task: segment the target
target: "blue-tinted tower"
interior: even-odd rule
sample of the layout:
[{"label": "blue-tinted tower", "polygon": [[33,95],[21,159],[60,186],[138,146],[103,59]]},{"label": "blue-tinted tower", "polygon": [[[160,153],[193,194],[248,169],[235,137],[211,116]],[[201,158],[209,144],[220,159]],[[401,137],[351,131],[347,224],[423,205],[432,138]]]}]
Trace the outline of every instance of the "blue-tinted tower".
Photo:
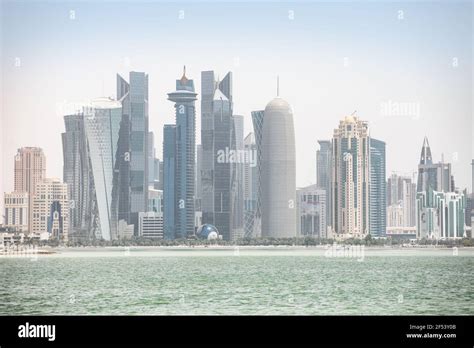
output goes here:
[{"label": "blue-tinted tower", "polygon": [[187,79],[184,68],[183,76],[176,81],[176,90],[168,95],[168,99],[175,103],[175,113],[176,117],[175,134],[175,172],[174,179],[175,201],[175,238],[185,238],[195,233],[194,227],[195,213],[195,150],[196,146],[195,141],[196,124],[195,119],[195,103],[197,94],[195,92],[193,80]]},{"label": "blue-tinted tower", "polygon": [[175,239],[175,231],[176,223],[175,219],[176,215],[176,197],[175,193],[176,170],[175,166],[176,160],[176,125],[164,125],[163,144],[163,162],[164,166],[163,173],[163,207],[164,239]]}]

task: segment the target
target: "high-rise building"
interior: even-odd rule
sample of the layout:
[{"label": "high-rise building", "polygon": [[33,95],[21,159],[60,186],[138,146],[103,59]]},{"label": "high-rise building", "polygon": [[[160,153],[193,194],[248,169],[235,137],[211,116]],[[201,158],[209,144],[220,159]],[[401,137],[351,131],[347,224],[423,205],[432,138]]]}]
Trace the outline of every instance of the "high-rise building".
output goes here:
[{"label": "high-rise building", "polygon": [[471,199],[472,205],[471,214],[471,234],[474,235],[474,233],[472,233],[473,230],[474,232],[474,160],[473,158],[471,163],[472,169],[472,176],[471,195]]},{"label": "high-rise building", "polygon": [[396,207],[399,207],[400,216],[397,221],[389,218],[389,210],[387,210],[387,228],[396,227],[413,227],[416,225],[415,214],[416,190],[416,185],[410,177],[401,176],[394,173],[387,179],[387,209],[393,211],[397,210]]},{"label": "high-rise building", "polygon": [[142,72],[130,72],[129,77],[129,82],[127,82],[119,75],[117,75],[117,100],[121,102],[122,106],[122,118],[119,136],[118,152],[117,156],[116,169],[118,173],[117,182],[117,194],[119,198],[118,216],[120,220],[125,220],[129,224],[133,224],[135,236],[138,234],[138,212],[146,212],[148,201],[148,185],[149,181],[148,177],[149,173],[148,138],[149,129],[148,120],[148,75]]},{"label": "high-rise building", "polygon": [[46,169],[46,159],[42,149],[37,147],[24,147],[19,149],[15,157],[14,172],[14,192],[26,192],[33,195],[36,183],[40,181],[45,177]]},{"label": "high-rise building", "polygon": [[451,171],[451,163],[444,163],[444,160],[438,163],[433,163],[430,146],[427,137],[425,137],[422,148],[419,165],[418,166],[418,171],[417,192],[423,192],[430,189],[441,192],[453,192],[455,188],[454,180]]},{"label": "high-rise building", "polygon": [[150,185],[158,187],[159,183],[159,161],[156,157],[156,153],[154,139],[154,132],[148,132],[148,140],[147,138],[148,144],[148,185]]},{"label": "high-rise building", "polygon": [[224,156],[223,160],[219,153],[235,150],[236,143],[235,134],[235,127],[232,110],[233,101],[232,90],[232,75],[229,71],[222,81],[216,81],[214,71],[203,71],[201,75],[201,134],[202,156],[201,184],[202,194],[201,202],[202,214],[202,223],[211,224],[215,226],[224,240],[230,240],[236,237],[234,230],[233,213],[235,194],[236,166]]},{"label": "high-rise building", "polygon": [[431,239],[462,238],[465,234],[465,197],[462,193],[448,192],[437,192],[428,187],[427,191],[417,193],[417,201],[416,218],[417,222],[416,231],[416,235],[418,239],[424,238]]},{"label": "high-rise building", "polygon": [[332,161],[332,152],[331,141],[327,140],[318,140],[319,146],[321,147],[317,150],[316,159],[316,172],[317,174],[316,181],[318,188],[325,190],[326,194],[326,221],[329,226],[332,220],[331,217],[331,183]]},{"label": "high-rise building", "polygon": [[196,203],[195,210],[201,212],[202,210],[201,206],[202,192],[201,180],[202,162],[202,147],[199,143],[196,148],[196,200],[195,198]]},{"label": "high-rise building", "polygon": [[466,188],[464,191],[463,189],[463,195],[464,195],[466,199],[465,210],[465,225],[471,227],[471,222],[472,217],[471,214],[473,207],[472,195],[469,194]]},{"label": "high-rise building", "polygon": [[196,126],[195,117],[195,102],[197,94],[195,92],[193,80],[190,80],[186,77],[185,68],[181,79],[176,80],[176,91],[168,94],[168,99],[175,103],[176,118],[175,137],[175,184],[174,186],[176,199],[175,238],[185,238],[194,235],[195,203],[195,142],[195,130]]},{"label": "high-rise building", "polygon": [[58,179],[46,179],[46,178],[35,184],[35,192],[33,196],[32,213],[32,232],[40,235],[42,239],[48,239],[53,238],[64,242],[68,240],[69,220],[69,209],[68,188],[67,184],[63,183]]},{"label": "high-rise building", "polygon": [[369,196],[370,168],[370,148],[368,123],[360,120],[356,117],[351,115],[340,121],[339,127],[334,130],[332,145],[332,228],[336,235],[343,238],[352,237],[364,238],[369,232]]},{"label": "high-rise building", "polygon": [[4,197],[5,221],[5,227],[14,229],[19,232],[27,232],[29,223],[29,196],[27,192],[13,192],[11,193],[5,193]]},{"label": "high-rise building", "polygon": [[311,185],[297,190],[297,226],[298,236],[305,237],[327,238],[326,213],[326,190],[320,188],[316,185]]},{"label": "high-rise building", "polygon": [[231,239],[236,240],[244,237],[244,180],[244,163],[247,157],[245,155],[241,156],[240,154],[244,154],[244,117],[240,115],[233,115],[234,127],[233,126],[234,134],[233,138],[236,143],[231,147],[236,150],[235,161],[230,165],[234,166],[233,173],[234,177],[231,181],[233,185],[232,188],[233,205],[232,212],[232,234]]},{"label": "high-rise building", "polygon": [[296,237],[296,164],[295,139],[292,108],[284,99],[277,97],[270,101],[265,108],[262,135],[262,178],[261,182],[262,236],[269,237]]},{"label": "high-rise building", "polygon": [[92,212],[93,200],[95,196],[92,172],[90,161],[84,122],[84,114],[81,112],[77,114],[64,116],[65,126],[65,131],[62,135],[63,161],[63,182],[68,185],[68,194],[70,201],[70,225],[70,237],[76,236],[91,237],[90,233],[93,232],[92,222],[94,221]]},{"label": "high-rise building", "polygon": [[370,149],[370,172],[369,195],[369,232],[371,236],[382,237],[386,236],[386,200],[386,159],[385,142],[371,138],[370,139]]},{"label": "high-rise building", "polygon": [[247,237],[255,236],[254,229],[256,214],[257,192],[257,151],[254,133],[249,133],[244,140],[244,150],[249,154],[253,161],[248,161],[244,163],[243,191],[244,195],[244,235]]},{"label": "high-rise building", "polygon": [[256,197],[254,219],[252,232],[247,236],[251,237],[259,237],[262,235],[261,226],[261,216],[262,212],[261,203],[261,191],[262,169],[262,136],[263,132],[264,110],[260,110],[251,112],[252,121],[255,137],[255,143],[257,155],[256,160]]},{"label": "high-rise building", "polygon": [[35,147],[23,147],[18,150],[15,156],[14,171],[14,192],[26,192],[29,196],[29,216],[28,220],[29,222],[28,231],[33,232],[32,219],[32,200],[35,190],[36,184],[46,177],[46,158],[41,148]]},{"label": "high-rise building", "polygon": [[122,117],[122,107],[121,103],[109,98],[97,98],[92,101],[90,107],[84,107],[84,125],[94,186],[93,199],[95,203],[93,209],[94,220],[92,225],[96,237],[109,241],[117,238],[118,214],[117,215],[118,197],[115,193],[114,188],[115,164],[118,148],[120,125]]},{"label": "high-rise building", "polygon": [[176,183],[176,125],[164,125],[163,132],[163,214],[164,234],[164,238],[171,240],[176,238],[176,213],[177,215]]}]

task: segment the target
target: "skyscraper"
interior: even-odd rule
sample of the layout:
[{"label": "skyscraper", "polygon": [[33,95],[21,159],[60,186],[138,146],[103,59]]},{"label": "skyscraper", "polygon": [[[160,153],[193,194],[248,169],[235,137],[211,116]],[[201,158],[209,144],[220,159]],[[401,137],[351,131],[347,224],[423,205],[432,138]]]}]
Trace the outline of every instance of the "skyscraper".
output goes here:
[{"label": "skyscraper", "polygon": [[228,160],[219,161],[218,153],[235,149],[235,127],[232,110],[232,75],[229,71],[222,81],[216,81],[214,71],[202,71],[201,76],[201,134],[202,156],[201,184],[202,188],[202,223],[211,224],[215,226],[224,240],[230,240],[235,236],[234,231],[233,215],[236,173],[235,175],[236,166]]},{"label": "skyscraper", "polygon": [[278,96],[267,104],[264,113],[264,119],[262,135],[262,174],[261,189],[262,219],[262,236],[271,237],[296,237],[296,167],[295,138],[293,120],[293,113],[288,103]]},{"label": "skyscraper", "polygon": [[148,137],[147,142],[148,140],[148,186],[158,186],[159,178],[159,161],[156,157],[155,143],[154,138],[154,132],[148,132]]},{"label": "skyscraper", "polygon": [[252,111],[251,114],[253,127],[255,136],[256,154],[257,154],[256,161],[256,195],[255,210],[252,234],[247,236],[259,237],[262,235],[261,224],[261,216],[262,212],[261,203],[261,191],[262,169],[262,141],[264,114],[264,110],[259,110],[257,111]]},{"label": "skyscraper", "polygon": [[472,177],[471,196],[471,202],[472,206],[471,213],[471,239],[473,234],[472,231],[474,228],[474,160],[473,158],[471,163],[472,169]]},{"label": "skyscraper", "polygon": [[134,226],[134,234],[138,235],[138,212],[146,212],[148,201],[148,167],[149,163],[148,158],[148,134],[149,130],[148,121],[148,75],[142,72],[130,72],[128,84],[120,75],[117,75],[117,99],[122,103],[122,119],[119,139],[116,169],[119,174],[117,178],[118,183],[117,187],[119,200],[118,216]]},{"label": "skyscraper", "polygon": [[32,219],[32,198],[34,195],[36,184],[46,177],[46,159],[42,149],[37,147],[23,147],[18,150],[15,156],[14,173],[14,192],[26,192],[29,196],[29,216],[28,220],[29,222],[28,231],[33,232]]},{"label": "skyscraper", "polygon": [[68,185],[68,194],[71,202],[70,207],[70,227],[71,237],[76,236],[90,237],[90,232],[92,232],[92,218],[91,211],[94,187],[93,184],[92,170],[90,165],[89,150],[85,133],[83,112],[73,115],[68,115],[64,116],[65,126],[65,131],[62,135],[63,159],[63,182]]},{"label": "skyscraper", "polygon": [[386,184],[386,169],[385,142],[371,138],[370,139],[370,149],[370,173],[369,196],[369,211],[370,215],[369,232],[372,236],[383,237],[386,235]]},{"label": "skyscraper", "polygon": [[176,211],[177,207],[176,192],[176,132],[176,125],[164,125],[163,132],[163,168],[164,166],[163,175],[163,220],[164,238],[171,240],[176,238]]},{"label": "skyscraper", "polygon": [[244,153],[244,117],[240,115],[233,115],[234,127],[233,127],[235,143],[232,147],[236,150],[235,163],[230,163],[233,168],[233,172],[234,178],[230,181],[233,183],[232,190],[233,203],[232,214],[232,234],[231,239],[234,240],[244,237],[244,184],[243,180],[244,172],[244,166],[245,156],[238,156]]},{"label": "skyscraper", "polygon": [[247,153],[252,154],[251,156],[254,162],[249,161],[244,164],[244,175],[243,179],[244,197],[244,237],[255,237],[254,228],[256,214],[257,192],[257,168],[256,155],[257,151],[256,146],[254,133],[249,133],[244,140],[244,148]]},{"label": "skyscraper", "polygon": [[89,152],[90,163],[94,182],[95,216],[93,227],[96,237],[106,240],[112,240],[117,238],[118,215],[117,213],[118,197],[113,189],[114,185],[115,165],[118,147],[120,127],[122,116],[122,107],[121,103],[109,98],[98,98],[91,101],[91,106],[84,109],[84,126]]},{"label": "skyscraper", "polygon": [[369,130],[367,122],[359,120],[357,117],[351,115],[340,121],[339,126],[334,132],[332,143],[332,227],[337,236],[345,238],[350,237],[364,238],[369,232],[369,191],[370,169]]},{"label": "skyscraper", "polygon": [[416,188],[416,183],[413,183],[411,177],[401,176],[394,173],[387,179],[387,207],[400,207],[401,213],[398,222],[387,220],[387,227],[413,227],[416,225],[415,216]]},{"label": "skyscraper", "polygon": [[317,176],[316,181],[318,188],[325,190],[326,194],[326,221],[329,226],[332,220],[331,217],[331,182],[332,160],[332,152],[331,141],[327,140],[318,140],[320,148],[317,152],[316,157],[316,168]]},{"label": "skyscraper", "polygon": [[196,211],[202,211],[201,205],[202,195],[201,177],[202,165],[202,147],[199,143],[196,148],[196,208],[195,206]]},{"label": "skyscraper", "polygon": [[176,226],[175,233],[177,238],[185,238],[194,234],[195,204],[195,143],[195,102],[197,94],[195,93],[193,80],[190,80],[185,76],[185,68],[181,79],[176,80],[176,91],[168,94],[168,99],[175,103],[176,117],[176,134],[175,138],[176,142],[175,163],[175,185],[177,205],[176,216]]},{"label": "skyscraper", "polygon": [[[387,202],[388,206],[400,205],[403,209],[402,220],[402,226],[411,227],[415,226],[415,211],[416,189],[416,184],[412,182],[412,178],[400,176],[393,173],[387,182]],[[387,224],[388,226],[392,226],[392,224]]]},{"label": "skyscraper", "polygon": [[451,171],[451,163],[444,163],[444,160],[438,163],[433,163],[430,146],[427,137],[425,137],[422,148],[419,165],[418,166],[418,171],[417,192],[422,192],[426,191],[430,188],[435,191],[444,192],[453,192],[455,188],[454,181]]}]

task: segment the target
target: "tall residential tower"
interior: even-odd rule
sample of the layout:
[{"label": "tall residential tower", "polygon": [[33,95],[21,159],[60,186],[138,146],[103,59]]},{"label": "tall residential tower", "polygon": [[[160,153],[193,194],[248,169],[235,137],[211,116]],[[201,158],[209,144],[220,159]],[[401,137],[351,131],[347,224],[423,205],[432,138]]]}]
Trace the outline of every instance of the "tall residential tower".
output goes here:
[{"label": "tall residential tower", "polygon": [[332,161],[333,165],[332,174],[332,227],[337,236],[344,238],[351,237],[363,238],[369,233],[369,186],[370,176],[369,157],[370,153],[369,132],[368,123],[360,120],[356,117],[351,115],[340,121],[339,127],[334,130],[334,134],[332,142]]}]

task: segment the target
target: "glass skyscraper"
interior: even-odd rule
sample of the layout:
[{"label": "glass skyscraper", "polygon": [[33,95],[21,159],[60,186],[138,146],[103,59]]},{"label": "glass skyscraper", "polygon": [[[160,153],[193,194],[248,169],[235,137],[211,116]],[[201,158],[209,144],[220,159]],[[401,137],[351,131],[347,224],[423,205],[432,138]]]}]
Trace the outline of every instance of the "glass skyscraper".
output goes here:
[{"label": "glass skyscraper", "polygon": [[202,161],[201,180],[202,198],[201,202],[203,223],[214,225],[225,240],[230,240],[236,237],[235,228],[233,221],[235,192],[236,168],[235,164],[228,161],[218,162],[218,151],[226,151],[235,150],[236,143],[235,134],[235,127],[232,110],[233,101],[232,90],[232,72],[228,73],[222,81],[216,81],[214,71],[203,71],[201,75],[201,131]]},{"label": "glass skyscraper", "polygon": [[331,141],[327,140],[320,140],[318,141],[320,148],[317,152],[316,157],[316,170],[317,176],[316,180],[318,188],[325,190],[326,194],[325,196],[326,202],[325,201],[326,211],[326,222],[329,226],[331,223],[331,181],[332,159],[332,154]]},{"label": "glass skyscraper", "polygon": [[454,180],[451,171],[451,164],[443,161],[433,164],[430,146],[426,137],[425,136],[418,167],[418,171],[417,192],[423,192],[430,189],[441,192],[453,192],[455,189]]},{"label": "glass skyscraper", "polygon": [[68,115],[64,116],[65,126],[65,131],[62,135],[63,159],[63,182],[68,185],[68,193],[70,201],[70,235],[71,239],[79,236],[85,238],[91,237],[92,227],[92,220],[91,211],[93,184],[92,171],[90,166],[89,153],[85,131],[84,116],[81,112],[74,115]]},{"label": "glass skyscraper", "polygon": [[175,238],[185,238],[194,234],[195,202],[195,130],[196,126],[195,115],[195,102],[197,94],[195,92],[193,80],[187,78],[184,71],[181,79],[176,80],[176,91],[168,94],[168,99],[175,103],[176,126],[175,147],[176,145],[175,158],[175,174],[176,206]]},{"label": "glass skyscraper", "polygon": [[256,176],[256,194],[255,211],[253,224],[253,229],[251,235],[246,233],[246,236],[259,237],[261,236],[261,179],[262,165],[261,167],[262,159],[262,141],[264,114],[264,110],[259,110],[257,111],[252,111],[251,114],[255,138],[255,142],[257,155]]},{"label": "glass skyscraper", "polygon": [[370,179],[369,200],[370,222],[369,231],[371,236],[382,237],[386,236],[386,204],[387,200],[386,195],[386,159],[385,142],[371,138],[370,139]]},{"label": "glass skyscraper", "polygon": [[248,134],[244,140],[244,147],[246,152],[250,154],[255,162],[253,163],[248,162],[244,163],[243,191],[244,197],[244,237],[250,237],[254,236],[254,228],[256,208],[257,198],[257,166],[256,160],[257,152],[254,133],[253,132]]},{"label": "glass skyscraper", "polygon": [[95,198],[97,214],[96,220],[94,223],[97,237],[101,237],[105,240],[117,239],[117,218],[115,206],[117,198],[113,194],[115,163],[118,146],[120,126],[122,115],[122,106],[120,102],[106,98],[100,98],[93,101],[90,108],[85,108],[84,111],[85,132],[89,151],[89,156],[93,177]]},{"label": "glass skyscraper", "polygon": [[148,167],[149,163],[148,156],[148,141],[147,141],[149,129],[148,120],[148,75],[142,72],[129,72],[129,84],[119,75],[117,75],[117,99],[122,103],[122,122],[121,122],[116,169],[119,173],[117,186],[119,201],[118,213],[119,219],[125,220],[130,224],[134,224],[134,234],[138,235],[138,213],[147,211],[148,200]]},{"label": "glass skyscraper", "polygon": [[233,200],[232,217],[233,231],[231,239],[234,240],[244,237],[244,185],[243,181],[244,173],[244,157],[238,155],[244,153],[244,117],[240,115],[233,115],[234,128],[233,126],[234,135],[232,138],[235,142],[233,147],[236,151],[237,157],[236,163],[230,163],[233,167],[232,192]]},{"label": "glass skyscraper", "polygon": [[163,212],[164,238],[171,240],[176,238],[176,211],[177,205],[175,185],[176,175],[176,125],[164,125],[163,132]]}]

